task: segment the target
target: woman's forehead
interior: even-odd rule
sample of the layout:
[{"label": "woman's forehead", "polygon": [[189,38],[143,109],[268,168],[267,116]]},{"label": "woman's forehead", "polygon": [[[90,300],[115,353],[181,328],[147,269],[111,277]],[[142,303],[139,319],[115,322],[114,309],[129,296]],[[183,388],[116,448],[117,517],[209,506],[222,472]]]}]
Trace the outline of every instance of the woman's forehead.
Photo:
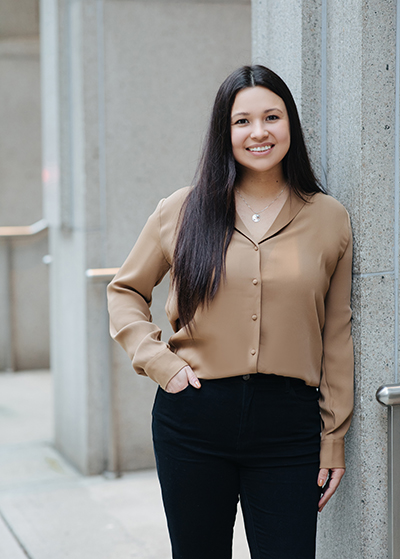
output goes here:
[{"label": "woman's forehead", "polygon": [[238,112],[250,112],[262,109],[263,111],[277,109],[286,112],[285,104],[282,98],[270,90],[262,86],[255,86],[242,89],[236,95],[232,108],[232,115]]}]

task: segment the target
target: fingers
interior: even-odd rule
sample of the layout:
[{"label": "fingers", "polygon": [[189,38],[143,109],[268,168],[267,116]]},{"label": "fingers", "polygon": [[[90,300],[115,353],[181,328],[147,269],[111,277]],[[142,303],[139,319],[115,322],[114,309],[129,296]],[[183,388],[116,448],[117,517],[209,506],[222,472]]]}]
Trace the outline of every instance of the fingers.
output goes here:
[{"label": "fingers", "polygon": [[325,484],[328,478],[329,474],[329,470],[327,469],[321,469],[319,470],[318,479],[318,485],[319,487],[323,487]]},{"label": "fingers", "polygon": [[196,388],[200,388],[201,386],[199,380],[192,369],[188,366],[187,365],[184,369],[186,370],[187,377],[189,384]]},{"label": "fingers", "polygon": [[177,393],[183,390],[190,384],[196,388],[200,388],[201,386],[199,381],[197,377],[193,371],[190,366],[184,366],[178,373],[172,377],[165,387],[165,391],[171,393]]},{"label": "fingers", "polygon": [[170,379],[165,388],[166,392],[174,393],[178,393],[186,388],[188,384],[188,380],[186,370],[185,372],[186,367],[182,369]]},{"label": "fingers", "polygon": [[321,486],[320,483],[323,479],[327,479],[330,472],[328,484],[319,502],[318,507],[318,511],[321,512],[338,487],[342,478],[344,474],[345,470],[344,468],[332,468],[330,471],[323,469],[320,470],[318,478],[318,485]]}]

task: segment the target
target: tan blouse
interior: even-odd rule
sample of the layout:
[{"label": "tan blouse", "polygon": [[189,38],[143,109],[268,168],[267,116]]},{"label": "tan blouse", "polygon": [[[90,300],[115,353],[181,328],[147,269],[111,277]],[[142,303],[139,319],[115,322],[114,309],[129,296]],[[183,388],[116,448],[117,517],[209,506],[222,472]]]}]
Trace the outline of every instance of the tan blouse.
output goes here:
[{"label": "tan blouse", "polygon": [[273,374],[303,379],[307,384],[320,387],[320,406],[323,425],[321,447],[321,468],[344,467],[344,435],[349,427],[353,405],[353,356],[350,303],[352,259],[352,241],[349,217],[343,206],[330,196],[318,192],[307,204],[291,193],[272,225],[258,243],[254,240],[238,216],[226,260],[226,277],[210,305],[197,310],[194,319],[195,325],[192,338],[185,328],[176,330],[178,317],[175,293],[170,289],[165,311],[175,332],[167,344],[161,341],[161,331],[152,321],[150,310],[152,291],[171,267],[179,211],[189,190],[185,187],[162,201],[150,217],[129,256],[108,288],[111,334],[127,351],[137,372],[150,377],[164,388],[172,377],[188,363],[199,378],[209,379],[256,373]]}]

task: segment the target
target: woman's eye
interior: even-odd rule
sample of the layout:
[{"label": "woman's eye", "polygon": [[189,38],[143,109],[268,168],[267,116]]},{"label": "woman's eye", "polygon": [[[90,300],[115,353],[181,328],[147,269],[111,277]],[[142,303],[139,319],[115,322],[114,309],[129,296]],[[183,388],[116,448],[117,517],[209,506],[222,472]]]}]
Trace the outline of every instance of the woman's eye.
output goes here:
[{"label": "woman's eye", "polygon": [[235,124],[245,124],[249,121],[248,120],[243,118],[244,119],[240,119],[235,122]]},{"label": "woman's eye", "polygon": [[266,118],[267,121],[273,121],[278,119],[279,117],[276,115],[268,115]]}]

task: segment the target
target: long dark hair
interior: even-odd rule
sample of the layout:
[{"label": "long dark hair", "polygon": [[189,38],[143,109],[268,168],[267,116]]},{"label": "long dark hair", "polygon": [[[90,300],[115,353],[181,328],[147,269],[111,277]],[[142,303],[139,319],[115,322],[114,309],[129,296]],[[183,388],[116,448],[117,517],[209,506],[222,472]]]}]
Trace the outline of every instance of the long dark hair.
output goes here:
[{"label": "long dark hair", "polygon": [[225,266],[226,253],[233,234],[235,222],[235,209],[234,186],[238,171],[237,165],[232,153],[231,136],[231,111],[237,93],[242,89],[259,86],[269,89],[284,101],[289,117],[291,142],[289,149],[282,162],[283,173],[287,184],[294,193],[305,200],[311,195],[323,191],[313,172],[305,144],[298,113],[292,94],[282,79],[268,68],[260,65],[242,67],[232,73],[222,84],[217,93],[205,142],[195,178],[194,185],[183,206],[173,261],[172,276],[176,291],[180,326],[187,325],[191,331],[190,323],[198,307],[209,303],[214,297],[218,289]]}]

